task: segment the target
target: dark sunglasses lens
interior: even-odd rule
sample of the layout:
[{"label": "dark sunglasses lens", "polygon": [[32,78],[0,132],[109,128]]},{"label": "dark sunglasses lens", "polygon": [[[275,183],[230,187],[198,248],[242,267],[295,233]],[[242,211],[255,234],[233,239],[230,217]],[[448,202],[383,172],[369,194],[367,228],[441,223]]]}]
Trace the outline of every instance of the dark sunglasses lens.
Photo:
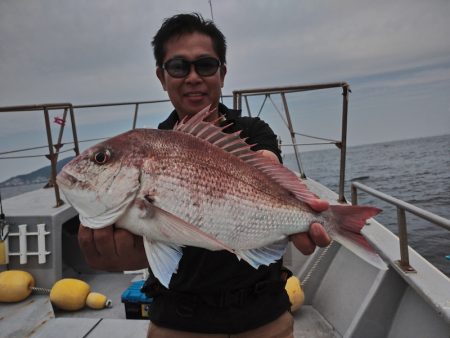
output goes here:
[{"label": "dark sunglasses lens", "polygon": [[190,70],[190,64],[188,61],[181,59],[173,59],[168,61],[167,61],[164,68],[166,69],[169,74],[170,75],[174,77],[183,77],[187,76]]},{"label": "dark sunglasses lens", "polygon": [[202,76],[210,76],[216,73],[220,64],[218,60],[213,58],[204,58],[197,60],[195,63],[195,68],[197,73]]},{"label": "dark sunglasses lens", "polygon": [[220,65],[219,60],[211,57],[205,57],[192,62],[180,58],[180,59],[175,58],[168,61],[164,64],[164,67],[170,76],[177,78],[181,78],[187,76],[190,72],[191,64],[194,64],[196,72],[201,76],[210,76],[216,73]]}]

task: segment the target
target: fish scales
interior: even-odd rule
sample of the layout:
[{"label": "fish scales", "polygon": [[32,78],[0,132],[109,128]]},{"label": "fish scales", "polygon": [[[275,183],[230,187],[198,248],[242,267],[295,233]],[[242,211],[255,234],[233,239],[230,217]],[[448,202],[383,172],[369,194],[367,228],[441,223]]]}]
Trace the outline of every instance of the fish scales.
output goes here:
[{"label": "fish scales", "polygon": [[[171,135],[163,142],[153,145],[154,162],[149,169],[144,166],[143,171],[153,176],[153,180],[142,180],[151,184],[157,190],[156,205],[176,215],[206,231],[232,247],[245,248],[257,247],[269,243],[283,235],[283,230],[292,233],[307,229],[311,220],[304,216],[303,227],[299,227],[299,207],[307,208],[263,174],[237,158],[227,153],[218,153],[214,146],[204,141],[199,144],[199,140],[189,135],[178,132]],[[285,227],[278,232],[281,224]],[[173,203],[178,200],[182,203]]]}]

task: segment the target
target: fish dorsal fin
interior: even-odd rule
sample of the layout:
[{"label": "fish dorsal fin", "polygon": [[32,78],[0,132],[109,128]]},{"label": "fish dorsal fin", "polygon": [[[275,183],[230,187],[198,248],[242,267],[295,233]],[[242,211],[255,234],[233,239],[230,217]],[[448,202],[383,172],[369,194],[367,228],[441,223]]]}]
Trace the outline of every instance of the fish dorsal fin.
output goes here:
[{"label": "fish dorsal fin", "polygon": [[318,211],[326,209],[328,205],[324,206],[322,200],[320,204],[318,197],[310,191],[304,183],[291,171],[279,163],[273,162],[264,156],[251,150],[252,145],[247,144],[240,136],[241,131],[228,134],[223,131],[231,125],[218,126],[216,123],[221,119],[220,117],[212,121],[207,120],[215,113],[215,109],[210,111],[210,106],[208,106],[190,118],[186,117],[174,126],[174,130],[184,132],[207,141],[214,145],[246,162],[264,173],[273,180],[292,193],[295,197],[311,206]]}]

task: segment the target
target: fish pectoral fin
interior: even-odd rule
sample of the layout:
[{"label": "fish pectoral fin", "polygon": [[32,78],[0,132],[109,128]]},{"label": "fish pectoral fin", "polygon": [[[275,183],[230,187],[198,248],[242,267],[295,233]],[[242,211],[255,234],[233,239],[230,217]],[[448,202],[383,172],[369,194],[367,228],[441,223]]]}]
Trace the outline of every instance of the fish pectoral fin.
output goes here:
[{"label": "fish pectoral fin", "polygon": [[152,272],[156,278],[160,281],[161,284],[168,288],[172,276],[177,270],[182,254],[180,246],[174,244],[152,241],[144,237],[144,246],[149,264]]},{"label": "fish pectoral fin", "polygon": [[261,265],[268,265],[280,259],[284,254],[286,250],[288,243],[288,237],[283,237],[282,239],[264,247],[246,250],[241,250],[236,252],[237,256],[247,262],[256,269]]},{"label": "fish pectoral fin", "polygon": [[225,250],[234,253],[234,250],[230,247],[223,243],[213,236],[203,231],[197,227],[185,221],[177,216],[158,207],[153,206],[154,210],[155,224],[157,224],[161,235],[165,236],[164,240],[171,243],[176,243],[180,245],[199,246],[214,250]]},{"label": "fish pectoral fin", "polygon": [[137,198],[135,203],[138,205],[139,210],[138,217],[142,219],[147,218],[152,218],[154,215],[154,204],[153,206],[154,199],[149,197],[149,195],[145,195],[145,196]]}]

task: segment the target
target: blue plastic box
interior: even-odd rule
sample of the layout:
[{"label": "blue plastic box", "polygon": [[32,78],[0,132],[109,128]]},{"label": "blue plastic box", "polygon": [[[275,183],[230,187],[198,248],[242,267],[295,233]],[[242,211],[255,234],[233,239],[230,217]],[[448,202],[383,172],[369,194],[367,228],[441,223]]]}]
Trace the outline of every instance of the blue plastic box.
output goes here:
[{"label": "blue plastic box", "polygon": [[125,307],[126,315],[126,319],[148,319],[149,315],[149,306],[152,302],[152,298],[147,296],[145,293],[141,292],[141,289],[145,281],[141,280],[133,283],[122,293],[121,300]]}]

